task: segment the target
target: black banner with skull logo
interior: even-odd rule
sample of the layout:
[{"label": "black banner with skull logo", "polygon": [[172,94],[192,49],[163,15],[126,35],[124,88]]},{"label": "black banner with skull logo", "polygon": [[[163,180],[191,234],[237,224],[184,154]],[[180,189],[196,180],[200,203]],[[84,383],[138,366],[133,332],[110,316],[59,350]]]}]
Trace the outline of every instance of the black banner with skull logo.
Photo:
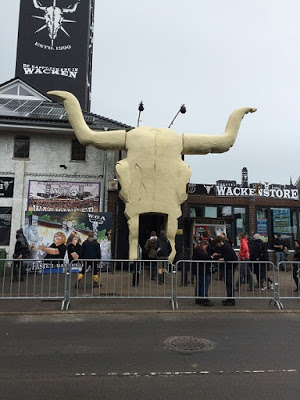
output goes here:
[{"label": "black banner with skull logo", "polygon": [[94,0],[21,0],[20,5],[18,42],[17,52],[16,75],[43,92],[56,89],[69,91],[75,95],[79,100],[83,109],[89,111],[89,100],[91,73]]}]

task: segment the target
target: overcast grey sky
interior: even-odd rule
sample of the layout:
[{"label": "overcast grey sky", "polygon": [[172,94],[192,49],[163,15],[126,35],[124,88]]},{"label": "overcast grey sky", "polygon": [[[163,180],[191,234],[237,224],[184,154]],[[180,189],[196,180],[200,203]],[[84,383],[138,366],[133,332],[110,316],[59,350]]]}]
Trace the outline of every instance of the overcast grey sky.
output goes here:
[{"label": "overcast grey sky", "polygon": [[[187,114],[178,116],[172,128],[179,133],[223,134],[228,117],[234,109],[245,106],[258,107],[258,112],[244,117],[235,146],[223,155],[189,156],[185,159],[193,171],[191,183],[214,183],[217,179],[241,180],[241,170],[245,165],[248,169],[250,182],[264,182],[288,184],[291,178],[294,183],[300,175],[299,161],[300,105],[299,97],[300,91],[300,0],[184,0],[96,0],[92,95],[92,112],[135,126],[137,122],[139,101],[143,100],[145,107],[140,125],[157,127],[167,127],[182,104],[187,106]],[[0,21],[1,57],[0,82],[4,82],[14,77],[15,69],[19,5],[19,0],[0,0]]]}]

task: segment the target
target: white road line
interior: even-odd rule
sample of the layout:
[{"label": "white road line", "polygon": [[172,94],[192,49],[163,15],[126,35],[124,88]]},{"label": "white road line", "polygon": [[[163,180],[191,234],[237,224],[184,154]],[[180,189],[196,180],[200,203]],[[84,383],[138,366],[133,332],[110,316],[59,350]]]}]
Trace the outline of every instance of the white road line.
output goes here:
[{"label": "white road line", "polygon": [[123,377],[154,377],[163,376],[167,377],[176,376],[199,375],[218,374],[260,374],[269,373],[267,374],[274,373],[299,373],[300,370],[296,369],[268,369],[266,370],[245,370],[241,371],[237,370],[235,371],[226,371],[222,370],[218,371],[175,371],[155,372],[153,371],[148,373],[130,372],[125,372],[121,373],[115,372],[101,373],[91,372],[93,373],[79,372],[75,373],[74,376],[79,377],[97,376],[104,377],[116,377],[114,376]]}]

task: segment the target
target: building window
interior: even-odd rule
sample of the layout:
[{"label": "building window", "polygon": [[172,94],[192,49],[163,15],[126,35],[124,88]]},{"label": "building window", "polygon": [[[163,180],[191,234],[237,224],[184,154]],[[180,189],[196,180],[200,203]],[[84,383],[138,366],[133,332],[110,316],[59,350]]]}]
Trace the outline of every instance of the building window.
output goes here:
[{"label": "building window", "polygon": [[298,221],[299,221],[299,209],[281,208],[258,208],[256,211],[256,221],[257,233],[261,234],[261,239],[268,244],[270,249],[273,249],[273,244],[275,237],[280,233],[286,246],[290,249],[292,249],[294,245],[294,240],[298,238],[300,229]]},{"label": "building window", "polygon": [[233,207],[229,205],[191,205],[190,210],[190,217],[193,218],[193,234],[201,236],[204,231],[209,230],[213,238],[218,235],[223,231],[226,232],[227,236],[232,240],[235,246],[239,246],[238,234],[241,232],[247,232],[248,225],[247,220],[248,211],[246,207]]},{"label": "building window", "polygon": [[86,147],[82,146],[77,139],[73,139],[72,141],[71,160],[76,161],[85,161],[86,157]]},{"label": "building window", "polygon": [[25,136],[17,136],[16,138],[15,136],[14,149],[14,157],[16,158],[20,158],[24,159],[24,158],[28,159],[29,157],[30,142],[30,138]]}]

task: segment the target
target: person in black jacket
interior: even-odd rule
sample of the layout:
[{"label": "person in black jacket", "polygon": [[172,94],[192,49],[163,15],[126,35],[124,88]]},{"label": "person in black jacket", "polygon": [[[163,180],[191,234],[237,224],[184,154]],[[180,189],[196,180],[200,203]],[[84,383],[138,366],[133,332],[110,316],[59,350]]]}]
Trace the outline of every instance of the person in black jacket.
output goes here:
[{"label": "person in black jacket", "polygon": [[[295,282],[296,286],[296,288],[294,291],[294,292],[298,292],[299,288],[299,274],[300,264],[293,264],[293,278]],[[293,260],[299,262],[300,260],[300,242],[299,240],[295,240],[294,244],[295,248],[294,249],[294,253]]]},{"label": "person in black jacket", "polygon": [[[93,231],[88,233],[88,238],[83,242],[82,247],[81,258],[83,260],[83,266],[82,271],[78,275],[78,280],[75,286],[76,289],[79,284],[85,273],[87,266],[91,266],[93,271],[93,287],[99,287],[99,282],[97,268],[98,261],[96,261],[101,259],[101,251],[100,246],[96,239],[94,239],[94,235]],[[87,262],[86,260],[91,260]]]},{"label": "person in black jacket", "polygon": [[[254,234],[252,242],[249,249],[250,251],[250,261],[269,261],[269,257],[268,253],[267,246],[261,239],[261,237],[258,233]],[[253,270],[257,280],[259,288],[262,290],[273,289],[273,282],[267,275],[268,267],[268,263],[253,263]]]},{"label": "person in black jacket", "polygon": [[14,251],[13,258],[19,260],[13,262],[13,274],[14,280],[19,280],[19,276],[21,281],[25,280],[24,279],[25,271],[25,263],[20,260],[28,259],[30,258],[30,254],[29,247],[26,237],[24,236],[23,229],[20,229],[16,231],[16,242]]},{"label": "person in black jacket", "polygon": [[[168,258],[172,251],[172,248],[164,230],[162,230],[161,229],[159,238],[155,241],[154,248],[157,252],[157,259],[160,260],[168,260]],[[164,283],[165,279],[165,273],[164,275],[165,269],[166,269],[163,261],[162,261],[158,263],[158,284],[162,285]]]},{"label": "person in black jacket", "polygon": [[[208,290],[211,279],[211,266],[212,256],[208,254],[208,250],[209,244],[207,240],[201,240],[200,245],[195,247],[194,251],[193,260],[205,261],[206,260],[209,262],[205,263],[193,263],[193,273],[196,277],[195,297],[196,297],[195,303],[205,306],[211,306],[213,305],[208,298]],[[197,298],[200,297],[200,299]]]},{"label": "person in black jacket", "polygon": [[215,240],[217,246],[219,251],[217,255],[216,253],[212,256],[217,257],[219,254],[219,261],[225,261],[224,272],[224,282],[226,286],[227,296],[228,298],[222,302],[224,306],[235,306],[234,291],[234,275],[235,269],[237,265],[238,258],[234,250],[230,244],[226,241],[224,237],[218,235]]}]

